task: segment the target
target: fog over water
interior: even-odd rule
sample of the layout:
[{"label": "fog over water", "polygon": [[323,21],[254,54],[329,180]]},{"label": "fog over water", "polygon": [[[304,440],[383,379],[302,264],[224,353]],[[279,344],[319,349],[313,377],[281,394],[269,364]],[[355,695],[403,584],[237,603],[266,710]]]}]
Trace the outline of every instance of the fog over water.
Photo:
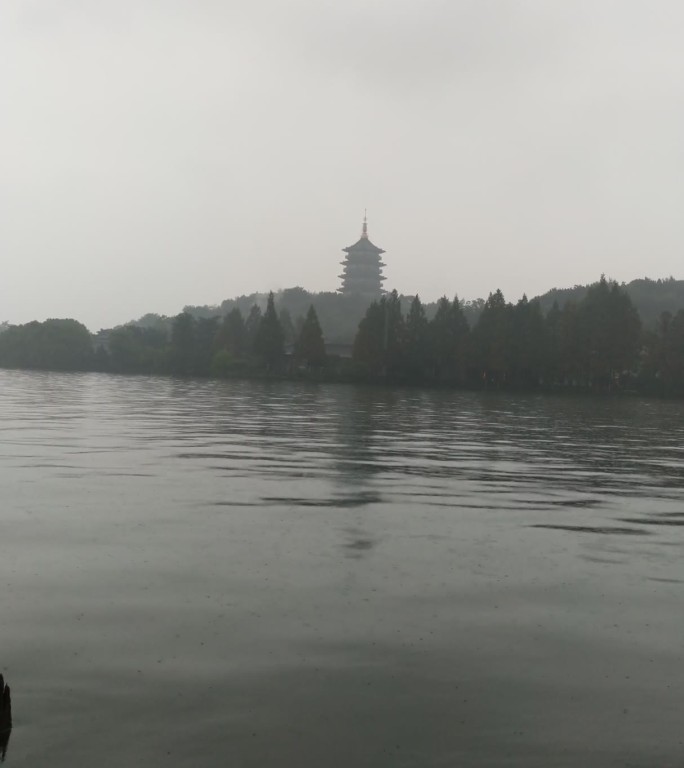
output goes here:
[{"label": "fog over water", "polygon": [[681,732],[682,651],[683,435],[681,403],[441,392],[11,372],[0,373],[0,613],[0,670],[13,688],[14,726],[7,755],[7,766],[72,765],[303,766],[637,766],[674,765],[684,757]]}]

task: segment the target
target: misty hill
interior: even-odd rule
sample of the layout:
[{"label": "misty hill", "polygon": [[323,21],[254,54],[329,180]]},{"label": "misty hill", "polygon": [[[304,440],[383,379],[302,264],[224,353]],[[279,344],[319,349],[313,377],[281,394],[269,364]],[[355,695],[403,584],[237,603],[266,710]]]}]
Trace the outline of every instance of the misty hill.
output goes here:
[{"label": "misty hill", "polygon": [[[327,343],[352,343],[360,321],[366,312],[369,302],[365,297],[344,296],[336,292],[312,293],[300,287],[295,287],[275,292],[275,305],[287,340],[292,341],[311,305],[315,307]],[[185,306],[183,311],[198,319],[206,319],[225,316],[234,309],[238,309],[246,319],[255,305],[264,312],[267,303],[268,293],[254,293],[224,300],[220,305],[208,306]]]},{"label": "misty hill", "polygon": [[[311,305],[315,307],[326,341],[333,344],[338,343],[351,344],[357,332],[359,323],[367,310],[369,302],[366,298],[341,295],[335,292],[312,293],[298,287],[278,291],[275,295],[275,306],[285,333],[287,344],[292,342]],[[219,305],[188,305],[183,308],[183,312],[188,313],[198,320],[205,320],[217,317],[224,317],[237,308],[244,318],[248,317],[253,307],[257,307],[263,312],[267,306],[268,292],[240,296],[225,300]],[[136,320],[126,324],[136,326],[147,331],[162,331],[169,337],[174,318],[150,313]]]},{"label": "misty hill", "polygon": [[[275,293],[275,305],[287,335],[289,326],[296,332],[299,328],[312,304],[315,308],[326,342],[333,344],[351,344],[356,335],[360,321],[364,316],[370,302],[367,297],[345,295],[335,292],[313,293],[298,286]],[[233,308],[238,308],[244,317],[248,316],[252,306],[256,305],[264,311],[267,301],[268,293],[256,293],[223,301],[220,306],[186,306],[183,310],[197,318],[207,318],[227,315]],[[470,325],[474,325],[485,301],[480,299],[473,302],[462,302],[463,311]],[[432,319],[437,309],[437,302],[425,304],[426,319]],[[400,296],[402,312],[407,313],[413,296]],[[146,325],[152,323],[149,315]]]},{"label": "misty hill", "polygon": [[[346,296],[333,292],[310,292],[300,287],[295,287],[279,291],[275,295],[275,304],[287,336],[293,337],[301,325],[310,305],[315,307],[326,341],[332,344],[351,344],[368,306],[368,299]],[[674,313],[684,308],[684,281],[671,278],[654,280],[646,278],[635,280],[621,286],[629,295],[639,312],[645,329],[652,329],[663,311]],[[264,311],[269,293],[252,293],[223,301],[220,305],[185,306],[183,310],[198,319],[224,316],[237,307],[246,319],[254,305]],[[561,309],[568,301],[579,302],[588,292],[589,284],[570,288],[555,288],[537,297],[545,314],[556,301]],[[129,324],[170,335],[173,318],[154,314],[148,314]],[[461,301],[464,314],[470,327],[474,327],[485,302],[482,298],[469,301]],[[436,312],[437,302],[424,304],[427,320],[431,319]],[[413,296],[400,296],[402,311],[406,314]]]},{"label": "misty hill", "polygon": [[[665,310],[674,314],[679,310],[684,308],[684,280],[676,280],[671,277],[666,279],[652,280],[648,278],[636,279],[627,284],[623,283],[621,287],[630,297],[641,317],[643,329],[653,329],[659,317]],[[585,285],[562,289],[555,288],[542,295],[537,297],[545,314],[556,301],[561,309],[569,301],[577,303],[585,297],[590,286]]]}]

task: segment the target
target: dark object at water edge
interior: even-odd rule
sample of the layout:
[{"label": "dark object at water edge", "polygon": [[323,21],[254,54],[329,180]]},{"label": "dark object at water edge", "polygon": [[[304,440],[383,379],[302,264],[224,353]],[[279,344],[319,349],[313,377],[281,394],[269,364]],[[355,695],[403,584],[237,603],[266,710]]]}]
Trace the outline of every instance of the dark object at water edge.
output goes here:
[{"label": "dark object at water edge", "polygon": [[0,674],[0,761],[4,761],[6,754],[12,727],[11,700],[10,688],[5,684],[3,676]]}]

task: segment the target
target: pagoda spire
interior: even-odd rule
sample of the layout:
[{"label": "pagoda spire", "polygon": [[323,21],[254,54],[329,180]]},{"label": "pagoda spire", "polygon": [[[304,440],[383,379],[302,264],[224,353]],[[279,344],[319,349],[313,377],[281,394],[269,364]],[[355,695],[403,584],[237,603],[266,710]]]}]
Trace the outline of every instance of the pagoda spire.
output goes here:
[{"label": "pagoda spire", "polygon": [[361,237],[364,239],[368,239],[367,222],[367,216],[366,209],[364,209],[364,218],[362,228],[362,233]]}]

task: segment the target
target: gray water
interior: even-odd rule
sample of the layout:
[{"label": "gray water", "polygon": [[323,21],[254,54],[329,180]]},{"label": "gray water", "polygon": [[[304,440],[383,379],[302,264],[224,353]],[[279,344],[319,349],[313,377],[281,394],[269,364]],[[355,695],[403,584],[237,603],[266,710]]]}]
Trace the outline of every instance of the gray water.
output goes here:
[{"label": "gray water", "polygon": [[684,701],[684,404],[641,400],[580,399],[239,382],[212,382],[0,371],[0,668],[13,689],[14,725],[7,755],[7,766],[421,766],[684,766],[682,708]]}]

